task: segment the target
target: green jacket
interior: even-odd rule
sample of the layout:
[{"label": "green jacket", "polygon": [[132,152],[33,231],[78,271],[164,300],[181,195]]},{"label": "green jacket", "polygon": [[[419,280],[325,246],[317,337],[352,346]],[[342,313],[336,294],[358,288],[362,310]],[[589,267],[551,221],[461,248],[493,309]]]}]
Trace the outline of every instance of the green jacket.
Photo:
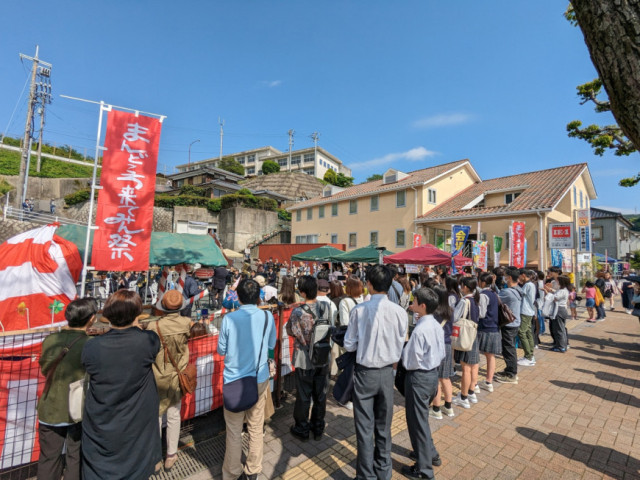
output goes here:
[{"label": "green jacket", "polygon": [[37,408],[39,420],[49,425],[70,424],[74,423],[69,416],[68,400],[69,392],[69,384],[85,377],[85,370],[81,362],[81,355],[84,344],[90,339],[83,330],[63,330],[57,333],[50,334],[43,342],[41,355],[39,363],[44,377],[49,369],[64,347],[68,345],[81,335],[81,338],[76,342],[58,365],[53,375],[53,379],[49,391],[39,399]]}]

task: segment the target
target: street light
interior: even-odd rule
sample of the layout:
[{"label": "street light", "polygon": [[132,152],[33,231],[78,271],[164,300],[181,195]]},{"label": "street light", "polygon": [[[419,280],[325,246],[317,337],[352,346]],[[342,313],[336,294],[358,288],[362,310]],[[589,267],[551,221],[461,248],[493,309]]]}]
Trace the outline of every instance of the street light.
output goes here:
[{"label": "street light", "polygon": [[189,148],[189,152],[188,165],[190,165],[191,153],[191,146],[196,143],[201,141],[199,140],[201,139],[197,139],[190,143]]}]

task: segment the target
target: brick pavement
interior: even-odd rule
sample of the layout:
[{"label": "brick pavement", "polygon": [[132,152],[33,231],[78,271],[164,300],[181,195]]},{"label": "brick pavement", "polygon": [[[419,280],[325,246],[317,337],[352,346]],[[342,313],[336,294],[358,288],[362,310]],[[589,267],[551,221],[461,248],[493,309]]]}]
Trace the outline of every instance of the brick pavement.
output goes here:
[{"label": "brick pavement", "polygon": [[[430,421],[435,442],[443,461],[442,466],[435,469],[436,478],[481,479],[597,479],[606,478],[623,479],[640,478],[640,437],[637,433],[640,419],[640,327],[636,318],[619,312],[608,312],[606,321],[591,325],[582,321],[569,322],[571,349],[563,355],[542,349],[536,351],[537,366],[519,369],[519,385],[496,385],[493,394],[483,391],[478,395],[479,403],[466,410],[455,407],[456,417]],[[329,401],[326,434],[321,441],[298,442],[287,432],[291,422],[291,404],[276,412],[266,429],[263,479],[346,479],[355,477],[355,433],[351,412]],[[410,450],[402,397],[397,394],[392,425],[393,443],[393,478],[405,478],[399,473],[402,466],[412,463],[407,456]],[[221,464],[209,465],[202,463],[202,471],[187,477],[172,475],[170,477],[197,480],[220,478]],[[182,449],[179,462],[193,462],[198,448],[206,448],[206,442],[221,442],[223,438],[216,438]],[[542,336],[543,343],[550,341],[550,336]]]}]

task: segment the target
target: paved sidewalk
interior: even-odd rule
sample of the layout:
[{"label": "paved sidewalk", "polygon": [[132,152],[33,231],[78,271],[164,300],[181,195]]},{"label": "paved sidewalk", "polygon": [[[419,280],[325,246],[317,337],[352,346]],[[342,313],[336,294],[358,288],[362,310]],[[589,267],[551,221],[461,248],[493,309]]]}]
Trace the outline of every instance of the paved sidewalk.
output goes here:
[{"label": "paved sidewalk", "polygon": [[[640,479],[640,326],[636,317],[615,311],[607,313],[607,321],[590,324],[580,321],[569,322],[571,350],[564,354],[551,352],[543,348],[536,350],[536,367],[520,368],[518,385],[503,385],[496,383],[494,393],[478,393],[479,403],[466,410],[455,407],[456,417],[440,420],[430,419],[434,440],[443,460],[442,466],[435,469],[436,477],[443,479],[531,479],[550,478],[567,479]],[[352,412],[329,401],[326,434],[321,441],[298,442],[287,431],[292,423],[291,403],[276,412],[266,429],[263,479],[346,479],[355,477],[355,435]],[[176,469],[162,478],[219,479],[225,438],[223,434],[183,448]],[[397,394],[392,426],[393,442],[393,478],[405,478],[399,473],[402,466],[412,464],[408,457],[410,444],[407,432],[403,398]],[[542,336],[543,342],[550,342],[550,336]]]}]

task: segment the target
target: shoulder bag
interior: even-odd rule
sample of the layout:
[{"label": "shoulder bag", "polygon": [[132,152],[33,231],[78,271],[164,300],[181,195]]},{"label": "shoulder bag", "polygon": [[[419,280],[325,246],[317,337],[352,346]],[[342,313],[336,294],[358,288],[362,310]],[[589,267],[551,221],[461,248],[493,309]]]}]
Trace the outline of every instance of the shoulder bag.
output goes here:
[{"label": "shoulder bag", "polygon": [[197,370],[194,364],[188,364],[181,372],[179,369],[175,361],[164,340],[160,327],[160,320],[157,323],[157,329],[159,337],[165,353],[165,360],[168,357],[175,370],[178,374],[179,383],[182,394],[189,394],[195,391],[197,384]]},{"label": "shoulder bag", "polygon": [[261,343],[258,355],[258,359],[255,372],[255,375],[246,376],[223,385],[223,394],[224,408],[229,411],[236,413],[248,410],[254,406],[258,400],[258,384],[257,377],[259,370],[261,353],[268,322],[268,316],[265,310],[265,319]]},{"label": "shoulder bag", "polygon": [[470,312],[470,303],[468,299],[462,299],[465,303],[464,310],[462,316],[453,323],[451,337],[451,345],[454,350],[463,351],[469,351],[472,349],[477,333],[477,324],[469,318]]}]

